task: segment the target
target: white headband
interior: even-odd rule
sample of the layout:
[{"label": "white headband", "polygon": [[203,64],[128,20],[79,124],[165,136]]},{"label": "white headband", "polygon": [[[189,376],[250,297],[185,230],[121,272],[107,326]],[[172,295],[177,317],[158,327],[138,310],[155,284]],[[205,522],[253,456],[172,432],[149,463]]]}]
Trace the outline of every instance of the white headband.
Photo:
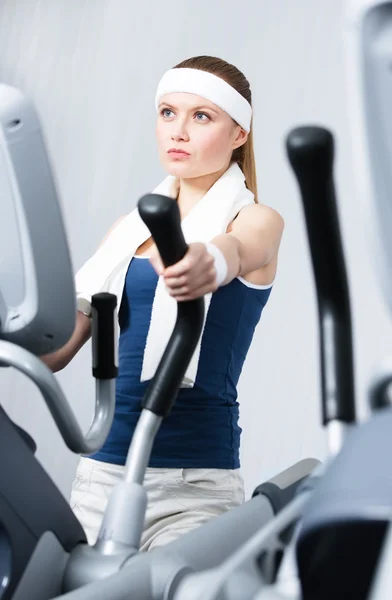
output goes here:
[{"label": "white headband", "polygon": [[189,68],[175,68],[166,72],[163,76],[158,85],[155,100],[155,107],[158,108],[161,97],[170,93],[191,93],[202,97],[212,102],[224,111],[248,133],[250,130],[252,111],[251,106],[247,100],[229,84],[218,76],[202,70]]}]

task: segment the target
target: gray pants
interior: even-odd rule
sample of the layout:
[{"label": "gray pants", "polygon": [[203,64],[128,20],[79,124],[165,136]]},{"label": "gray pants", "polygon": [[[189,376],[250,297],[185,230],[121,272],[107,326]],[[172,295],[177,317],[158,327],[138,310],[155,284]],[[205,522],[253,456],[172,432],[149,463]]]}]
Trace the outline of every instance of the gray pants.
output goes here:
[{"label": "gray pants", "polygon": [[[232,508],[244,503],[244,484],[239,470],[209,469],[180,469],[148,468],[144,482],[148,496],[148,504],[141,546],[142,552],[171,542],[185,533]],[[70,504],[85,531],[90,545],[95,542],[109,497],[114,486],[121,480],[124,470],[123,466],[106,463],[88,458],[82,457],[79,463],[75,479],[73,483]]]}]

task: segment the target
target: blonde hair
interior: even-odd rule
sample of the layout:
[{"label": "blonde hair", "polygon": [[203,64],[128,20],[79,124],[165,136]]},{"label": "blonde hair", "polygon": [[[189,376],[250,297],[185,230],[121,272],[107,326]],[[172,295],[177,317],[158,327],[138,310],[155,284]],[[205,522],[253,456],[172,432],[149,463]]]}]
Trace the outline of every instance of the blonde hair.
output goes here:
[{"label": "blonde hair", "polygon": [[[217,57],[205,56],[198,56],[189,58],[176,65],[174,68],[190,68],[197,69],[208,72],[217,76],[224,80],[238,92],[252,105],[252,97],[249,82],[241,71],[233,65]],[[237,162],[245,175],[246,185],[250,191],[254,194],[255,202],[258,202],[256,169],[254,152],[253,133],[253,121],[246,143],[234,150],[232,157],[232,161]]]}]

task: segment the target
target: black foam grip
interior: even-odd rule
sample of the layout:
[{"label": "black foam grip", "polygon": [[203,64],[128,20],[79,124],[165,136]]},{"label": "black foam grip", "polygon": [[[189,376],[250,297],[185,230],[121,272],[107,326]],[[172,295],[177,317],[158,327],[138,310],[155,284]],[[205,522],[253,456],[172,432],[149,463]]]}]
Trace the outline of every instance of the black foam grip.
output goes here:
[{"label": "black foam grip", "polygon": [[[204,317],[204,302],[203,297],[185,302],[178,302],[177,307],[177,319],[171,336],[155,374],[149,385],[142,403],[143,407],[160,416],[164,417],[168,416],[175,401],[185,373],[196,347],[202,329]],[[138,205],[139,214],[149,229],[165,266],[171,266],[183,258],[187,251],[187,247],[181,227],[181,219],[177,203],[171,198],[157,194],[147,194],[140,199]]]},{"label": "black foam grip", "polygon": [[179,210],[176,201],[169,197],[157,194],[147,194],[140,199],[138,205],[139,213],[142,219],[149,229],[163,262],[166,267],[171,266],[183,258],[187,251],[187,247],[181,227],[181,222]]},{"label": "black foam grip", "polygon": [[93,376],[98,379],[112,379],[117,377],[118,369],[116,362],[116,355],[115,346],[116,342],[115,335],[115,311],[117,304],[117,297],[113,294],[104,292],[93,295],[91,303],[92,313],[92,344],[93,366]]},{"label": "black foam grip", "polygon": [[351,314],[348,283],[340,231],[333,176],[334,140],[331,132],[323,128],[310,126],[296,128],[288,135],[286,143],[289,161],[294,171],[300,191],[306,224],[318,302],[319,313],[323,417],[324,425],[334,419],[350,423],[355,421],[354,381]]}]

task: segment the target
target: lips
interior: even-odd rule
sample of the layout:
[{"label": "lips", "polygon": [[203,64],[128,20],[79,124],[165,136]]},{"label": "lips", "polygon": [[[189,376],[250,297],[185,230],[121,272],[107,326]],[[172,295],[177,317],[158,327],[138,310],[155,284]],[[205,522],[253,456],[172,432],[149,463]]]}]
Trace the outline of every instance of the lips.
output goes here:
[{"label": "lips", "polygon": [[179,156],[190,156],[190,154],[184,150],[173,148],[169,150],[168,149],[168,154],[171,154]]}]

